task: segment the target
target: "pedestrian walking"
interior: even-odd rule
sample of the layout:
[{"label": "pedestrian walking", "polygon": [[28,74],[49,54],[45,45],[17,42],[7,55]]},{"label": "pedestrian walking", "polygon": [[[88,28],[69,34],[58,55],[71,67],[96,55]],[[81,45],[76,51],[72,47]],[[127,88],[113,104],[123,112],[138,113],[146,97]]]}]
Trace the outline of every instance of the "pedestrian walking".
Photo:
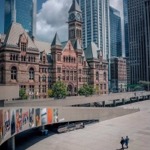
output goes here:
[{"label": "pedestrian walking", "polygon": [[122,136],[120,143],[122,147],[123,150],[124,150],[124,145],[125,141],[123,137]]},{"label": "pedestrian walking", "polygon": [[129,139],[127,135],[125,139],[125,145],[127,149],[128,147]]}]

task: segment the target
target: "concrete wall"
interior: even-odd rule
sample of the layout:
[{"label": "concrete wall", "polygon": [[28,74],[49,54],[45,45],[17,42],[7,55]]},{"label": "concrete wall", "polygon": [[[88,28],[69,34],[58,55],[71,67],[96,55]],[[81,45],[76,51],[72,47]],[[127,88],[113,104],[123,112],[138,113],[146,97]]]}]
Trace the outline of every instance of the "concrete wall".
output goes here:
[{"label": "concrete wall", "polygon": [[[97,108],[67,107],[17,107],[10,108],[6,107],[2,107],[4,108],[0,108],[0,128],[4,129],[3,130],[3,131],[4,132],[0,131],[0,145],[9,139],[9,138],[14,136],[26,130],[44,125],[60,123],[65,122],[77,121],[92,120],[99,120],[101,121],[109,119],[116,117],[125,115],[139,111],[139,109],[133,109],[113,108]],[[6,122],[9,122],[9,127],[7,126],[6,128]],[[33,119],[28,119],[31,118]]]},{"label": "concrete wall", "polygon": [[19,85],[11,86],[6,86],[0,85],[0,100],[5,100],[3,99],[7,100],[8,99],[19,98]]}]

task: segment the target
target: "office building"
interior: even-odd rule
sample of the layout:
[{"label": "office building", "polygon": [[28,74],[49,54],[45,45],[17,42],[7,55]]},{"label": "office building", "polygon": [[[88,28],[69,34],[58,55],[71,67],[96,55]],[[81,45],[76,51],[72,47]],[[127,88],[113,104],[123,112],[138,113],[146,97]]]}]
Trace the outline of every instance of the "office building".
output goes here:
[{"label": "office building", "polygon": [[96,43],[99,49],[103,51],[103,55],[104,59],[110,58],[109,57],[109,36],[109,0],[77,0],[81,8],[82,12],[83,30],[82,37],[83,35],[83,47],[86,48],[92,42]]},{"label": "office building", "polygon": [[149,39],[150,35],[149,30],[149,0],[148,1],[144,0],[128,0],[128,8],[129,34],[129,58],[130,64],[129,68],[130,78],[130,84],[136,84],[140,82],[138,81],[150,81],[149,70],[149,62],[150,58],[149,51]]},{"label": "office building", "polygon": [[128,0],[123,0],[123,7],[124,21],[124,31],[125,45],[125,57],[129,57],[129,44],[128,31]]},{"label": "office building", "polygon": [[127,78],[126,63],[126,59],[122,57],[112,57],[111,60],[111,91],[114,92],[123,92],[127,90]]},{"label": "office building", "polygon": [[23,28],[28,32],[30,36],[35,36],[36,22],[36,6],[37,1],[35,0],[5,0],[5,5],[4,22],[4,33],[6,34],[12,23],[12,22],[16,22],[22,24]]},{"label": "office building", "polygon": [[122,41],[121,26],[121,21],[120,12],[117,10],[111,7],[110,8],[110,56],[113,57],[113,56],[117,57],[121,57],[122,55]]}]

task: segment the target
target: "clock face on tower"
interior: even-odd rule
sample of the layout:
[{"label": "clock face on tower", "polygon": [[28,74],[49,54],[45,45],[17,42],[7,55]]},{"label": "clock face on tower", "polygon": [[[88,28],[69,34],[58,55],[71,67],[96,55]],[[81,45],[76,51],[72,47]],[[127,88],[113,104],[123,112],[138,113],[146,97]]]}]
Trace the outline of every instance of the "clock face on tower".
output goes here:
[{"label": "clock face on tower", "polygon": [[71,21],[75,19],[75,14],[73,13],[72,12],[69,16],[69,21]]},{"label": "clock face on tower", "polygon": [[81,21],[81,15],[82,14],[78,13],[76,15],[76,20]]}]

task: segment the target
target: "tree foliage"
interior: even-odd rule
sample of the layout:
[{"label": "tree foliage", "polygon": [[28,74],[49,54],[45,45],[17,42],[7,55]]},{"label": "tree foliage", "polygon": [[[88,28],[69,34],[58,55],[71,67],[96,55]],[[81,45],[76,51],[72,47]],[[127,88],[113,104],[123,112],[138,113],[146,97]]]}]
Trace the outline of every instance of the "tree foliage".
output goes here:
[{"label": "tree foliage", "polygon": [[19,91],[19,95],[20,99],[27,99],[28,97],[25,90],[24,89],[20,89]]},{"label": "tree foliage", "polygon": [[67,90],[66,86],[63,82],[59,81],[58,81],[53,85],[52,89],[54,98],[56,99],[60,99],[65,98],[67,94]]},{"label": "tree foliage", "polygon": [[49,99],[51,97],[53,97],[53,90],[52,89],[48,89],[48,95]]},{"label": "tree foliage", "polygon": [[83,87],[80,88],[78,92],[80,96],[81,95],[87,96],[92,95],[95,93],[95,88],[94,90],[93,86],[85,84],[84,83]]}]

